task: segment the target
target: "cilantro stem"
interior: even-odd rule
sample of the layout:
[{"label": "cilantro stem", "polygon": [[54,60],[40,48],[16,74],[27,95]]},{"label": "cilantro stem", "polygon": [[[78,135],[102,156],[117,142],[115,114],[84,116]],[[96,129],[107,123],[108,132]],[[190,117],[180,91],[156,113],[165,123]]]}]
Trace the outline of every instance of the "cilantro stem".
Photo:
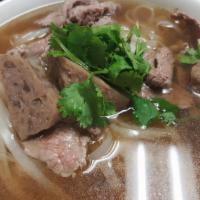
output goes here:
[{"label": "cilantro stem", "polygon": [[71,52],[64,46],[66,45],[62,45],[64,44],[57,38],[55,38],[56,41],[66,54],[66,56],[72,60],[74,62],[80,65],[85,69],[88,70],[89,68],[87,65],[78,58]]}]

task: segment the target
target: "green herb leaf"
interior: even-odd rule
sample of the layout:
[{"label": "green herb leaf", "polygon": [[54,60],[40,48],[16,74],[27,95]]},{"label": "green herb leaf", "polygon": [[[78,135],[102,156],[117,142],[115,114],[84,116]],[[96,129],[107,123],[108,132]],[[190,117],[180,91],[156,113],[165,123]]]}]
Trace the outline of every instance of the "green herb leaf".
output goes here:
[{"label": "green herb leaf", "polygon": [[109,77],[113,79],[116,79],[122,71],[127,70],[131,70],[131,67],[127,62],[125,58],[116,54],[113,57],[113,61],[111,65],[108,68],[109,72],[107,73],[109,73]]},{"label": "green herb leaf", "polygon": [[132,98],[132,103],[134,111],[133,110],[133,115],[134,117],[141,126],[146,126],[151,122],[157,118],[159,117],[159,112],[156,108],[155,106],[150,100],[142,98],[138,96],[134,95]]},{"label": "green herb leaf", "polygon": [[191,48],[187,49],[186,52],[178,57],[179,62],[183,64],[196,64],[200,59],[200,43],[198,43],[197,49]]},{"label": "green herb leaf", "polygon": [[74,118],[75,120],[79,122],[81,127],[85,128],[93,126],[94,127],[102,127],[108,124],[108,120],[105,116],[114,114],[115,113],[115,109],[113,104],[105,100],[100,90],[92,81],[92,76],[85,81],[81,83],[75,83],[69,86],[70,87],[65,87],[60,93],[60,98],[58,102],[59,111],[61,114],[63,118],[70,117]]},{"label": "green herb leaf", "polygon": [[[139,92],[142,86],[144,78],[148,73],[150,69],[150,65],[144,60],[143,56],[146,49],[146,44],[139,39],[140,35],[140,31],[138,26],[135,26],[132,28],[128,37],[131,37],[134,33],[137,37],[136,51],[132,52],[129,44],[127,40],[122,37],[122,27],[117,24],[98,26],[96,27],[80,26],[76,24],[70,24],[61,28],[52,25],[51,30],[52,30],[52,34],[50,42],[50,48],[49,55],[56,57],[64,56],[75,62],[96,75],[98,75],[106,81],[115,86],[120,88],[124,92],[130,94]],[[127,77],[127,81],[123,84],[121,84],[123,78]]]},{"label": "green herb leaf", "polygon": [[179,110],[177,106],[174,105],[163,99],[160,99],[160,98],[149,100],[151,99],[145,99],[141,97],[135,95],[133,96],[132,97],[132,101],[133,115],[136,120],[137,120],[138,124],[142,126],[146,126],[150,124],[153,121],[159,121],[159,120],[163,122],[167,125],[171,125],[175,123],[176,118],[176,114],[177,114]]},{"label": "green herb leaf", "polygon": [[176,119],[176,117],[174,113],[170,112],[164,112],[166,113],[162,113],[160,116],[161,120],[168,126],[173,125],[175,123]]},{"label": "green herb leaf", "polygon": [[171,112],[175,114],[177,114],[179,110],[179,108],[175,105],[168,102],[167,100],[159,98],[154,98],[152,101],[158,108],[160,111],[165,112]]},{"label": "green herb leaf", "polygon": [[114,83],[114,85],[116,85],[124,91],[128,93],[128,94],[132,94],[139,93],[141,89],[141,85],[143,84],[143,77],[136,72],[132,70],[130,71],[125,71],[121,73],[120,74],[115,80]]}]

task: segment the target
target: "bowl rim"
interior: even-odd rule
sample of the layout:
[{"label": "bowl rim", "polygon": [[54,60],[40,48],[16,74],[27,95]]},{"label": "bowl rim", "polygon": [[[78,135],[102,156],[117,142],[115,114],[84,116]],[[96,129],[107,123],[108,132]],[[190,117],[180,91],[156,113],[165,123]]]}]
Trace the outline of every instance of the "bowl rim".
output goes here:
[{"label": "bowl rim", "polygon": [[[62,3],[65,1],[63,0],[53,0],[52,2],[44,3],[42,1],[38,1],[38,3],[36,3],[31,9],[31,4],[28,9],[24,8],[21,9],[21,13],[19,10],[16,14],[14,14],[10,17],[9,17],[5,20],[1,22],[0,20],[0,28],[16,19],[19,17],[20,17],[29,13],[32,12],[36,11],[36,10],[44,8],[48,6],[52,6],[57,4]],[[13,3],[12,2],[15,0],[6,0],[8,1],[4,1],[0,3],[0,11],[5,8],[8,9],[9,5]]]}]

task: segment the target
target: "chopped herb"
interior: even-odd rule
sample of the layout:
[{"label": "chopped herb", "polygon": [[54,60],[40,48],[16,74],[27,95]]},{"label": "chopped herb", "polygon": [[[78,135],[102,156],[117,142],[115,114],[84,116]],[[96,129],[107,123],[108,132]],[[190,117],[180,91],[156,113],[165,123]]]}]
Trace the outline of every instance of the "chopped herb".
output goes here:
[{"label": "chopped herb", "polygon": [[162,121],[168,126],[173,125],[175,123],[176,119],[176,117],[174,113],[170,112],[164,112],[166,113],[162,113],[160,116]]},{"label": "chopped herb", "polygon": [[[123,28],[118,24],[106,25],[94,27],[84,26],[80,26],[76,24],[70,24],[60,28],[54,25],[51,26],[52,34],[50,41],[50,48],[49,55],[56,57],[60,56],[64,56],[70,59],[74,62],[81,65],[87,70],[99,76],[109,83],[121,89],[126,93],[135,93],[139,92],[142,86],[144,78],[148,73],[150,69],[150,65],[144,60],[143,55],[146,49],[146,44],[140,40],[140,29],[136,26],[133,27],[128,35],[130,38],[133,34],[137,37],[136,45],[136,49],[135,53],[131,52],[131,49],[127,39],[123,38],[121,33]],[[129,74],[127,83],[132,83],[130,84],[121,84],[121,79],[126,75]]]},{"label": "chopped herb", "polygon": [[164,113],[165,112],[171,112],[177,114],[179,110],[179,108],[175,105],[170,103],[164,99],[158,98],[154,98],[152,101],[159,109],[161,111]]},{"label": "chopped herb", "polygon": [[[139,26],[135,26],[131,29],[126,37],[122,36],[122,28],[119,24],[105,25],[96,27],[82,26],[75,24],[70,24],[60,28],[53,24],[51,27],[52,35],[50,41],[50,48],[49,55],[55,57],[65,57],[80,65],[88,71],[100,77],[113,86],[119,89],[124,93],[128,95],[132,101],[133,115],[140,126],[148,126],[152,121],[160,120],[168,125],[173,124],[176,119],[177,107],[162,99],[154,99],[150,100],[139,97],[138,94],[141,90],[144,79],[149,72],[150,68],[150,64],[144,59],[144,54],[147,48],[146,44],[140,37],[141,35]],[[106,116],[116,113],[112,103],[106,101],[98,87],[93,83],[91,77],[81,83],[75,83],[63,89],[60,94],[61,97],[58,103],[59,110],[63,118],[72,117],[78,121],[83,128],[94,126],[105,126],[108,122]],[[132,35],[136,41],[135,52],[132,53],[129,42],[131,41]],[[191,55],[193,54],[197,57],[195,50],[189,50],[187,54]]]},{"label": "chopped herb", "polygon": [[133,114],[134,118],[137,120],[138,124],[142,126],[146,126],[151,123],[151,122],[159,117],[159,112],[155,105],[150,101],[150,100],[142,98],[138,96],[134,95],[132,98]]},{"label": "chopped herb", "polygon": [[134,25],[129,32],[127,37],[127,41],[130,41],[133,35],[134,35],[139,38],[140,36],[141,38],[141,33],[138,25]]},{"label": "chopped herb", "polygon": [[137,121],[139,125],[147,127],[145,126],[149,125],[152,121],[157,121],[159,120],[163,122],[167,125],[171,125],[175,123],[176,119],[176,114],[177,114],[179,110],[177,106],[174,105],[163,99],[158,98],[156,99],[148,100],[150,99],[145,99],[141,97],[134,95],[132,98],[133,115],[134,117]]},{"label": "chopped herb", "polygon": [[198,42],[197,49],[191,48],[187,49],[185,53],[181,55],[180,55],[178,59],[180,63],[185,64],[196,64],[200,59],[200,42]]},{"label": "chopped herb", "polygon": [[69,86],[70,87],[65,87],[60,93],[60,98],[58,102],[59,111],[61,114],[63,118],[70,117],[74,118],[75,119],[80,123],[80,127],[85,128],[94,126],[95,127],[102,127],[106,125],[107,125],[108,121],[106,117],[103,116],[111,115],[115,113],[115,109],[113,104],[105,100],[99,88],[93,83],[92,78],[93,77],[89,77],[87,80],[81,83],[75,83]]}]

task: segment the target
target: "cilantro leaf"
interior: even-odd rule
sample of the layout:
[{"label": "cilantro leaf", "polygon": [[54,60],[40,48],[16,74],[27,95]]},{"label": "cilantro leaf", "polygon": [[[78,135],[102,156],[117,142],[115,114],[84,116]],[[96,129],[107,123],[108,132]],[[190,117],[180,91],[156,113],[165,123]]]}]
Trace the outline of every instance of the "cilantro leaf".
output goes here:
[{"label": "cilantro leaf", "polygon": [[92,30],[93,34],[100,38],[108,44],[110,50],[111,49],[112,49],[118,46],[121,41],[121,26],[117,24],[110,24],[112,25],[108,25],[96,26],[92,27]]},{"label": "cilantro leaf", "polygon": [[[76,24],[70,24],[60,28],[52,25],[51,29],[52,31],[52,35],[50,41],[50,48],[49,55],[56,57],[63,56],[68,58],[74,62],[80,65],[90,72],[100,76],[103,79],[109,83],[120,89],[125,93],[130,94],[139,92],[142,86],[144,78],[148,73],[150,69],[150,65],[144,60],[143,56],[146,49],[146,44],[142,41],[139,38],[141,34],[138,26],[134,26],[130,31],[129,37],[135,34],[137,38],[136,52],[131,52],[130,44],[128,42],[126,38],[122,37],[122,27],[118,24],[105,25],[101,26],[94,27],[84,26],[80,26]],[[127,81],[123,84],[122,78],[127,78]]]},{"label": "cilantro leaf", "polygon": [[173,125],[176,120],[176,117],[174,113],[170,112],[164,112],[166,113],[162,113],[160,116],[161,120],[168,126]]},{"label": "cilantro leaf", "polygon": [[[75,24],[69,24],[61,28],[51,24],[52,35],[50,41],[50,48],[49,55],[56,57],[65,57],[80,65],[88,71],[100,77],[113,86],[119,89],[124,93],[130,96],[132,101],[133,115],[137,122],[142,126],[146,126],[155,120],[159,120],[169,125],[173,124],[176,119],[178,108],[165,100],[159,98],[150,100],[137,96],[141,89],[144,79],[150,70],[150,65],[144,58],[144,54],[147,48],[146,43],[140,38],[141,34],[138,25],[134,26],[129,32],[127,37],[122,36],[122,28],[119,24],[105,25],[96,27],[82,26]],[[71,117],[80,123],[80,126],[84,128],[94,126],[104,126],[109,122],[105,116],[116,113],[112,103],[106,101],[98,87],[93,83],[91,77],[81,83],[75,83],[63,89],[60,94],[61,97],[58,102],[59,111],[63,118]],[[186,56],[196,62],[196,60],[200,54],[200,45],[197,50],[189,49]],[[130,41],[133,35],[136,42],[135,52],[131,52]]]},{"label": "cilantro leaf", "polygon": [[177,114],[179,110],[179,109],[176,105],[169,103],[167,100],[159,98],[154,98],[152,101],[158,108],[160,110],[163,112],[171,112]]},{"label": "cilantro leaf", "polygon": [[68,27],[60,28],[55,25],[56,24],[51,24],[51,30],[52,32],[51,37],[49,41],[50,47],[51,47],[48,53],[49,56],[58,57],[66,57],[70,59],[72,61],[82,66],[86,69],[88,70],[89,66],[85,63],[69,50],[66,44],[67,43],[66,39],[66,35],[68,34],[70,26]]},{"label": "cilantro leaf", "polygon": [[89,77],[87,80],[81,83],[75,83],[69,86],[70,87],[65,87],[60,93],[60,98],[58,102],[58,106],[59,110],[60,113],[63,118],[71,117],[75,119],[79,122],[81,127],[84,128],[90,127],[92,126],[97,127],[95,126],[101,127],[105,126],[108,122],[107,118],[104,116],[110,115],[115,113],[115,109],[113,104],[105,100],[100,90],[92,81],[92,77]]},{"label": "cilantro leaf", "polygon": [[185,53],[181,55],[179,55],[178,59],[180,63],[185,64],[196,64],[200,59],[200,43],[198,43],[197,48],[198,49],[191,48],[187,49]]},{"label": "cilantro leaf", "polygon": [[131,68],[131,67],[127,62],[125,58],[116,54],[113,57],[113,61],[111,65],[108,67],[109,73],[108,71],[110,78],[115,79],[117,78],[122,71],[126,70],[130,70]]},{"label": "cilantro leaf", "polygon": [[153,121],[159,121],[159,120],[163,122],[167,125],[171,125],[175,123],[176,119],[176,114],[177,114],[179,110],[177,106],[174,105],[163,99],[158,98],[150,100],[151,99],[145,99],[141,97],[135,95],[133,96],[132,97],[132,101],[133,115],[136,120],[137,120],[138,124],[142,126],[146,126],[150,124]]},{"label": "cilantro leaf", "polygon": [[141,89],[141,85],[143,84],[143,77],[139,75],[139,74],[132,70],[130,71],[125,71],[119,74],[119,76],[113,81],[114,83],[114,85],[116,85],[124,91],[131,94],[138,93],[139,93]]},{"label": "cilantro leaf", "polygon": [[132,98],[133,111],[133,115],[134,117],[141,126],[146,126],[151,122],[157,118],[159,117],[159,112],[156,108],[155,106],[150,100],[142,98],[138,96],[134,95]]}]

